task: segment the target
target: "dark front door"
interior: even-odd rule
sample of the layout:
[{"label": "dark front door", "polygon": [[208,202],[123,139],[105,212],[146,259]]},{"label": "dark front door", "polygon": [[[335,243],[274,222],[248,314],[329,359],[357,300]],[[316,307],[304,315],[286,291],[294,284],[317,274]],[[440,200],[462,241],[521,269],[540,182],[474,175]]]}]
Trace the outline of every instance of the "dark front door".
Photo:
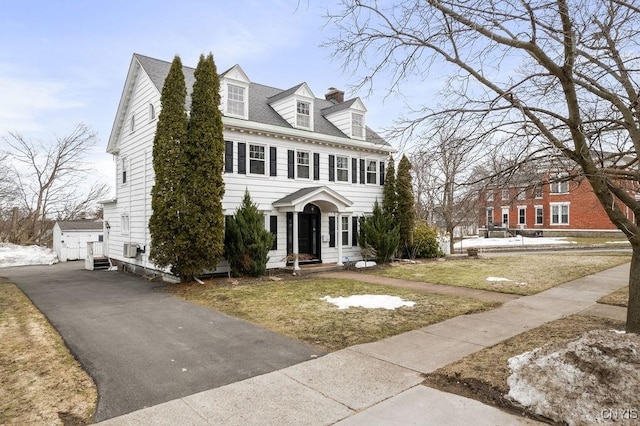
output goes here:
[{"label": "dark front door", "polygon": [[319,257],[319,251],[317,234],[318,226],[318,215],[313,214],[299,213],[298,221],[299,225],[298,235],[299,239],[299,250],[300,254],[305,254],[310,256],[315,259]]},{"label": "dark front door", "polygon": [[293,214],[298,214],[298,251],[300,262],[308,261],[315,262],[320,261],[320,212],[316,205],[309,204],[305,208],[303,212],[297,213],[287,213],[287,250],[288,254],[293,253]]}]

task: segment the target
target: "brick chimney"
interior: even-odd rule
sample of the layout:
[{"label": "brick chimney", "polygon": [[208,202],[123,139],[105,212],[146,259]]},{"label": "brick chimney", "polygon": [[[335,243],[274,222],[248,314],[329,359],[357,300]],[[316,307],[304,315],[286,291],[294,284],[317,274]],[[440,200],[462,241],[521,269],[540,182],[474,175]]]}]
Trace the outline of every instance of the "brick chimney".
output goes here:
[{"label": "brick chimney", "polygon": [[325,95],[325,99],[335,104],[343,103],[344,101],[344,91],[339,90],[333,87],[331,87],[327,90],[329,90]]}]

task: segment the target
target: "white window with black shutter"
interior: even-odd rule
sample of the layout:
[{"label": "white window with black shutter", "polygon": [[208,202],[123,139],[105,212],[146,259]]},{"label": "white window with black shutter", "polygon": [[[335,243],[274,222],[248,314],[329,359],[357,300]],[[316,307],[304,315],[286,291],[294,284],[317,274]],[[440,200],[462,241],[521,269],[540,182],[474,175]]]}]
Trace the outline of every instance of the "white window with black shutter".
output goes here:
[{"label": "white window with black shutter", "polygon": [[336,165],[336,173],[335,177],[337,182],[348,182],[349,176],[349,158],[345,156],[337,156],[335,161]]},{"label": "white window with black shutter", "polygon": [[300,178],[309,179],[310,175],[310,152],[298,151],[296,153],[296,178]]},{"label": "white window with black shutter", "polygon": [[378,183],[377,178],[377,161],[373,160],[367,160],[366,171],[366,183],[369,184],[376,184]]},{"label": "white window with black shutter", "polygon": [[249,144],[249,172],[252,174],[256,174],[265,175],[265,164],[266,160],[265,155],[265,146],[254,144]]},{"label": "white window with black shutter", "polygon": [[342,217],[341,218],[341,243],[343,247],[349,245],[349,218],[348,216],[344,216]]},{"label": "white window with black shutter", "polygon": [[379,164],[380,168],[380,185],[384,185],[385,177],[385,164],[382,160]]},{"label": "white window with black shutter", "polygon": [[364,159],[360,159],[359,164],[359,176],[360,184],[364,184],[365,182],[365,161]]}]

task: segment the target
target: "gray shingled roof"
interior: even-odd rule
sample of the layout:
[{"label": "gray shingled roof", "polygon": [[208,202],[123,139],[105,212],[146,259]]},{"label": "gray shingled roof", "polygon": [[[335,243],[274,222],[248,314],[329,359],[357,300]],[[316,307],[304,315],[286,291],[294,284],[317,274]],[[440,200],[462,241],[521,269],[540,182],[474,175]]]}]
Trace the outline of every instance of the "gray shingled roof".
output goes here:
[{"label": "gray shingled roof", "polygon": [[292,193],[274,202],[273,204],[290,203],[300,198],[321,188],[321,186],[317,187],[313,187],[303,188]]},{"label": "gray shingled roof", "polygon": [[345,109],[350,108],[355,101],[356,101],[356,98],[355,98],[342,102],[343,103],[332,104],[331,106],[323,108],[322,110],[322,114],[327,115]]},{"label": "gray shingled roof", "polygon": [[[251,82],[249,88],[249,120],[264,124],[288,128],[294,128],[271,107],[268,103],[294,93],[300,87],[302,83],[290,89],[284,90]],[[349,138],[328,120],[324,116],[327,110],[334,111],[333,107],[344,108],[349,106],[356,100],[353,99],[337,105],[325,99],[318,98],[314,99],[314,132],[326,135],[345,138]],[[138,54],[134,54],[160,93],[165,79],[172,63],[157,59]],[[195,68],[183,66],[183,70],[188,94],[185,107],[189,110],[191,100],[189,94],[195,80],[194,75]],[[367,141],[377,145],[389,145],[386,141],[375,132],[367,127],[366,132]]]},{"label": "gray shingled roof", "polygon": [[103,221],[87,220],[71,220],[69,221],[58,221],[57,223],[62,231],[75,231],[98,230],[103,230]]}]

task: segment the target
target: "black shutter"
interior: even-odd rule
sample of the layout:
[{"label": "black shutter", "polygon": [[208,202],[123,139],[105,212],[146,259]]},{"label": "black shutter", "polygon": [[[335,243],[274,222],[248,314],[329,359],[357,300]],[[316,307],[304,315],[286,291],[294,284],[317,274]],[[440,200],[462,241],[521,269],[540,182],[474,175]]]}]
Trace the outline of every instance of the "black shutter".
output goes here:
[{"label": "black shutter", "polygon": [[277,250],[277,237],[278,229],[277,231],[278,225],[277,227],[278,221],[278,217],[274,215],[270,215],[270,231],[274,238],[271,250]]},{"label": "black shutter", "polygon": [[238,173],[241,174],[246,174],[246,144],[244,143],[238,143]]},{"label": "black shutter", "polygon": [[365,161],[366,160],[362,159],[360,161],[360,183],[363,184],[365,183]]},{"label": "black shutter", "polygon": [[329,219],[329,247],[335,247],[336,243],[336,237],[335,233],[336,219],[334,216],[330,216]]},{"label": "black shutter", "polygon": [[225,172],[228,173],[232,173],[233,171],[233,142],[231,141],[225,141]]},{"label": "black shutter", "polygon": [[315,180],[319,180],[320,178],[320,166],[319,153],[313,153],[313,179]]},{"label": "black shutter", "polygon": [[380,162],[380,185],[384,185],[385,177],[385,164],[384,162]]},{"label": "black shutter", "polygon": [[354,184],[358,182],[358,178],[357,167],[358,162],[356,158],[352,158],[352,183],[354,183]]},{"label": "black shutter", "polygon": [[331,182],[335,181],[335,156],[333,155],[329,155],[329,181]]},{"label": "black shutter", "polygon": [[270,176],[277,176],[277,148],[275,147],[270,147]]},{"label": "black shutter", "polygon": [[292,150],[288,150],[287,156],[288,160],[288,178],[291,179],[295,178],[295,152]]},{"label": "black shutter", "polygon": [[357,246],[358,244],[358,217],[356,216],[352,216],[352,246]]}]

